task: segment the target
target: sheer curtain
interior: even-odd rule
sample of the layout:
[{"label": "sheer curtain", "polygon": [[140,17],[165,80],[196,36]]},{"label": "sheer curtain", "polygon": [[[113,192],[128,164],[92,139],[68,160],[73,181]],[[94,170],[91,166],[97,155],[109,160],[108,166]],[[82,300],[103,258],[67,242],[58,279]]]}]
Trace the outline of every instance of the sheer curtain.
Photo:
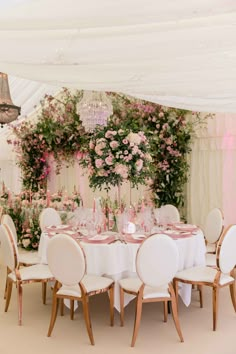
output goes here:
[{"label": "sheer curtain", "polygon": [[203,227],[207,213],[213,208],[217,207],[221,208],[224,215],[225,225],[236,223],[236,135],[235,114],[216,114],[214,118],[208,121],[207,127],[200,132],[194,142],[190,160],[190,174],[188,186],[187,215],[188,220],[197,224]]},{"label": "sheer curtain", "polygon": [[[83,201],[84,206],[88,207],[92,207],[93,203],[93,199],[99,197],[110,197],[113,201],[118,198],[118,187],[112,187],[108,192],[104,189],[100,190],[98,189],[94,191],[89,186],[89,180],[87,175],[86,170],[82,169],[76,161],[73,166],[67,167],[65,163],[61,168],[60,174],[57,175],[55,172],[55,163],[52,158],[50,161],[51,171],[49,175],[48,182],[48,189],[52,194],[63,188],[70,194],[72,193],[74,188],[79,191]],[[147,186],[140,185],[139,188],[131,188],[129,182],[123,184],[120,188],[121,200],[124,200],[127,205],[131,204],[129,203],[135,204],[143,197],[147,197],[152,196]]]}]

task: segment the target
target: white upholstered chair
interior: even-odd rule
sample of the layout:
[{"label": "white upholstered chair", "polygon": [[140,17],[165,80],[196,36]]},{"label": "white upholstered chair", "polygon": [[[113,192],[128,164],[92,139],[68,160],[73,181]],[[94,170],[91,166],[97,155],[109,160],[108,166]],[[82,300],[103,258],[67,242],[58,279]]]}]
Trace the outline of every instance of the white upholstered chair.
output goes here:
[{"label": "white upholstered chair", "polygon": [[1,224],[7,224],[11,229],[13,235],[16,241],[16,244],[18,240],[17,237],[17,233],[16,228],[14,222],[12,218],[9,214],[3,214],[1,218]]},{"label": "white upholstered chair", "polygon": [[57,226],[62,224],[61,218],[58,212],[53,208],[46,208],[44,209],[43,209],[39,217],[39,222],[41,230],[42,231],[44,231],[46,226]]},{"label": "white upholstered chair", "polygon": [[50,280],[54,280],[54,279],[47,265],[39,264],[21,268],[19,268],[19,258],[18,251],[14,236],[11,230],[6,224],[0,226],[0,237],[2,252],[3,261],[7,268],[6,300],[5,307],[5,312],[7,312],[10,303],[12,288],[13,283],[15,283],[17,288],[18,310],[18,322],[20,326],[22,323],[22,297],[23,293],[22,284],[28,284],[34,282],[40,282],[44,284],[42,295],[44,305],[46,302],[46,283]]},{"label": "white upholstered chair", "polygon": [[218,303],[219,291],[221,287],[229,286],[232,301],[235,312],[236,310],[235,287],[235,280],[233,272],[236,264],[236,225],[230,225],[223,233],[220,238],[218,242],[216,258],[216,266],[215,268],[207,266],[199,266],[188,268],[177,273],[174,279],[174,283],[176,295],[178,297],[178,282],[186,283],[199,286],[199,290],[202,291],[202,286],[208,286],[212,287],[213,311],[213,329],[215,332],[217,325],[218,307]]},{"label": "white upholstered chair", "polygon": [[179,254],[178,249],[176,244],[169,236],[161,234],[155,234],[146,239],[141,245],[136,256],[136,269],[138,277],[134,278],[126,278],[119,281],[120,287],[120,304],[121,310],[120,314],[121,326],[124,326],[124,292],[136,296],[136,311],[134,327],[131,344],[132,348],[135,344],[141,319],[142,304],[146,302],[164,302],[164,321],[167,321],[167,304],[170,300],[172,307],[172,313],[177,332],[180,338],[181,342],[183,342],[183,338],[180,327],[177,311],[176,298],[172,283],[172,280],[176,273],[178,268]]},{"label": "white upholstered chair", "polygon": [[86,274],[86,262],[83,250],[79,244],[72,238],[67,235],[60,234],[53,237],[49,242],[47,252],[47,258],[49,267],[56,280],[53,292],[53,299],[51,319],[48,332],[48,336],[51,335],[56,319],[58,310],[59,300],[68,299],[71,301],[71,318],[73,319],[74,312],[73,309],[74,301],[81,301],[83,306],[84,317],[89,338],[92,345],[94,345],[94,341],[89,309],[89,297],[104,292],[109,292],[110,302],[110,323],[112,327],[114,323],[114,283],[112,279],[100,276]]},{"label": "white upholstered chair", "polygon": [[159,208],[154,209],[154,215],[158,223],[168,224],[169,223],[176,223],[180,222],[180,215],[178,210],[175,206],[170,204],[165,204],[167,205],[164,205]]},{"label": "white upholstered chair", "polygon": [[204,227],[204,235],[206,243],[207,250],[206,257],[206,264],[210,266],[216,266],[216,251],[217,243],[223,231],[223,226],[224,220],[222,211],[218,208],[214,208],[208,213]]},{"label": "white upholstered chair", "polygon": [[[19,263],[22,265],[27,266],[35,264],[40,263],[40,259],[37,251],[29,251],[25,250],[21,247],[18,247],[19,259]],[[14,237],[16,243],[17,245],[18,240],[17,235],[17,231],[14,222],[12,218],[9,214],[3,214],[1,220],[1,224],[3,224],[8,225]]]}]

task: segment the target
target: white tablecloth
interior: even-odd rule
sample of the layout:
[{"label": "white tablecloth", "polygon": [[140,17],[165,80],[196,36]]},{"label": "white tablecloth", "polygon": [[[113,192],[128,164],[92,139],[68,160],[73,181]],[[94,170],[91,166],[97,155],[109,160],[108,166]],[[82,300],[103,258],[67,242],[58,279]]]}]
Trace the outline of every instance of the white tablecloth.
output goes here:
[{"label": "white tablecloth", "polygon": [[[119,293],[118,280],[128,276],[136,276],[135,262],[136,254],[140,244],[116,242],[112,244],[96,244],[81,242],[81,244],[85,252],[87,263],[87,274],[105,275],[111,278],[115,281],[115,300],[114,305],[118,312],[120,308],[119,299]],[[197,234],[191,237],[176,240],[179,252],[179,265],[178,270],[180,270],[197,265],[205,265],[205,256],[206,250],[203,233],[200,229]],[[47,234],[43,233],[40,240],[39,249],[39,255],[41,259],[41,262],[47,264],[47,259],[46,255],[49,238]],[[187,307],[191,303],[191,285],[183,284],[180,290],[180,296]],[[127,304],[133,297],[127,295],[125,299],[125,304]]]}]

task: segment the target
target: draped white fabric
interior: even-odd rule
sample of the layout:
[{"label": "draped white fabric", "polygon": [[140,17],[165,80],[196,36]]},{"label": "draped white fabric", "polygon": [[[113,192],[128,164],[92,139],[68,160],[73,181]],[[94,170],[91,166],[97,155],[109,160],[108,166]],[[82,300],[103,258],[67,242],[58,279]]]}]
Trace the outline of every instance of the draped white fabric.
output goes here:
[{"label": "draped white fabric", "polygon": [[190,178],[188,188],[188,219],[202,226],[204,225],[206,215],[213,207],[220,207],[224,215],[224,224],[227,225],[232,223],[236,223],[236,187],[236,127],[235,123],[236,115],[218,114],[208,122],[207,128],[200,133],[193,145],[190,162],[191,167],[190,172]]},{"label": "draped white fabric", "polygon": [[198,0],[175,2],[171,0],[151,0],[147,2],[142,0],[121,0],[117,1],[105,0],[59,0],[26,0],[22,1],[6,0],[0,15],[0,37],[1,47],[0,70],[9,74],[58,86],[75,87],[79,89],[90,89],[122,92],[170,106],[189,108],[195,110],[217,112],[236,112],[236,68],[235,64],[236,48],[236,2],[232,0]]}]

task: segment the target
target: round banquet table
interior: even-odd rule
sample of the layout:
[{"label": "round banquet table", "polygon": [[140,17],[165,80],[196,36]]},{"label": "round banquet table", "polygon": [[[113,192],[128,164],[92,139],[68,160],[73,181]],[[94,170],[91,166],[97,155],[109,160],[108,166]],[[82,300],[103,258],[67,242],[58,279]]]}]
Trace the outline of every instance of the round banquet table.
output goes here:
[{"label": "round banquet table", "polygon": [[[84,250],[86,256],[87,268],[87,274],[105,275],[111,278],[115,281],[115,293],[114,306],[118,311],[120,310],[119,295],[119,288],[118,281],[125,277],[135,277],[136,275],[135,261],[137,251],[141,243],[125,243],[118,241],[110,244],[102,243],[90,243],[79,241]],[[206,249],[203,232],[199,229],[196,233],[190,237],[177,239],[175,241],[177,244],[179,252],[179,264],[178,269],[179,271],[193,266],[205,264],[205,257]],[[41,263],[47,264],[47,246],[50,239],[47,233],[42,233],[39,246],[39,256],[41,260]],[[192,287],[188,284],[182,284],[179,290],[179,294],[187,307],[190,304]],[[127,305],[134,297],[125,293],[125,305]]]}]

